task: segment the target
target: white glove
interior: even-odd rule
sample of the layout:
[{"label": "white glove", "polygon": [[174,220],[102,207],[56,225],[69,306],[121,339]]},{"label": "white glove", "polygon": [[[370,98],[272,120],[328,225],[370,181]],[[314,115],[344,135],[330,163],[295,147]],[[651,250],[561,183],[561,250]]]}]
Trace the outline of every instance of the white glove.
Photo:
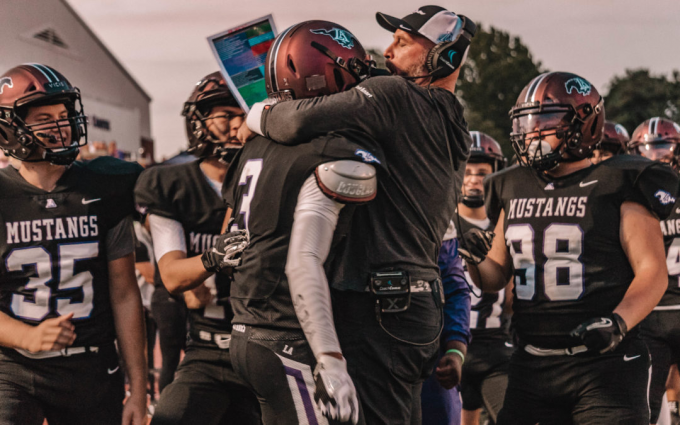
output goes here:
[{"label": "white glove", "polygon": [[321,354],[314,372],[315,388],[314,399],[322,413],[330,419],[337,420],[344,422],[351,420],[353,424],[357,424],[359,419],[359,406],[355,387],[347,371],[346,361],[344,359],[340,360],[331,356]]}]

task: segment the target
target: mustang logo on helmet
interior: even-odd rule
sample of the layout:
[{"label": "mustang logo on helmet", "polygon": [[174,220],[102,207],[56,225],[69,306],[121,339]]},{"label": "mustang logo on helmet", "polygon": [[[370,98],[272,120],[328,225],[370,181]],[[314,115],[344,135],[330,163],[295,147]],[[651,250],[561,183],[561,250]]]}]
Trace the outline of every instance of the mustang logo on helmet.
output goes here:
[{"label": "mustang logo on helmet", "polygon": [[4,87],[7,86],[11,88],[13,88],[13,82],[11,78],[9,77],[4,77],[0,79],[0,94],[4,93],[3,92]]},{"label": "mustang logo on helmet", "polygon": [[585,80],[581,78],[576,77],[570,79],[565,83],[565,87],[568,94],[571,94],[573,90],[585,96],[589,95],[591,92],[591,84]]},{"label": "mustang logo on helmet", "polygon": [[342,29],[334,28],[330,30],[324,29],[310,29],[311,33],[325,35],[332,37],[331,38],[343,47],[349,49],[353,48],[354,44],[353,40],[354,36],[350,33]]}]

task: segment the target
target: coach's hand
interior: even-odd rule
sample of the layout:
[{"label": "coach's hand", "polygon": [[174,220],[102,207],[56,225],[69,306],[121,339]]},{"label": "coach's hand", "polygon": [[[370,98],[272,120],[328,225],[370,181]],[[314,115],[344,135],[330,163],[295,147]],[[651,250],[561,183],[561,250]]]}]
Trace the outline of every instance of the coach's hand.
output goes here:
[{"label": "coach's hand", "polygon": [[462,368],[463,362],[461,357],[453,352],[445,355],[441,358],[435,371],[436,378],[440,385],[446,389],[451,389],[460,383],[460,381],[462,374]]},{"label": "coach's hand", "polygon": [[486,231],[474,228],[462,235],[462,240],[458,251],[461,257],[469,264],[476,265],[484,261],[492,245],[495,234],[491,231]]},{"label": "coach's hand", "polygon": [[571,332],[571,336],[578,337],[582,340],[589,351],[596,351],[601,354],[613,351],[619,344],[626,335],[628,330],[625,321],[616,312],[609,316],[591,319],[583,323]]},{"label": "coach's hand", "polygon": [[206,270],[210,272],[219,272],[230,267],[235,267],[241,264],[241,256],[243,252],[247,247],[249,242],[248,233],[244,230],[239,230],[227,233],[219,236],[213,247],[203,253],[201,259]]},{"label": "coach's hand", "polygon": [[355,387],[347,371],[346,361],[344,359],[339,359],[330,355],[322,354],[319,359],[314,372],[315,388],[314,399],[322,413],[330,419],[337,420],[343,422],[351,420],[353,424],[357,424],[359,419],[359,406]]},{"label": "coach's hand", "polygon": [[44,351],[49,351],[60,350],[72,345],[76,339],[75,326],[70,322],[73,317],[73,312],[69,314],[45,320],[38,325],[32,328],[25,334],[22,346],[22,348],[34,353]]},{"label": "coach's hand", "polygon": [[244,120],[237,133],[237,139],[243,144],[244,144],[255,136],[255,133],[252,132],[248,126],[245,120]]}]

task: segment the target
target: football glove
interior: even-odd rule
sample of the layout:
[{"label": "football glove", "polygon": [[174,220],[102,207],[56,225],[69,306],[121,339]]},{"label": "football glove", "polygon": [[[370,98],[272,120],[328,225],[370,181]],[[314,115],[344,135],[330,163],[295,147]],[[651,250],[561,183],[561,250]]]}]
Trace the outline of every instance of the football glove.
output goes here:
[{"label": "football glove", "polygon": [[249,243],[249,236],[246,230],[239,230],[227,233],[219,236],[213,247],[202,254],[201,259],[206,270],[210,272],[219,272],[227,268],[239,266],[241,262],[241,256],[243,252],[247,247]]},{"label": "football glove", "polygon": [[461,257],[469,264],[477,265],[485,259],[492,245],[495,234],[493,231],[486,231],[475,228],[466,232],[462,237],[462,243],[458,250]]},{"label": "football glove", "polygon": [[351,420],[353,424],[357,424],[359,419],[359,405],[355,387],[347,371],[346,361],[327,355],[321,355],[314,371],[315,388],[314,399],[322,413],[330,419],[345,422]]},{"label": "football glove", "polygon": [[571,332],[571,336],[580,338],[589,351],[596,351],[602,354],[615,350],[619,344],[626,335],[628,330],[625,321],[616,312],[607,317],[600,317],[591,319],[581,324]]}]

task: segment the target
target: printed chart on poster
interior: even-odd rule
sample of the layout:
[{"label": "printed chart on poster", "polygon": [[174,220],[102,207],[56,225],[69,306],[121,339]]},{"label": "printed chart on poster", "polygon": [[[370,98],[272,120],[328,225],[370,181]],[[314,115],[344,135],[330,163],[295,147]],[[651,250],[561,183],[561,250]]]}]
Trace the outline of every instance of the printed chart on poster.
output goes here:
[{"label": "printed chart on poster", "polygon": [[231,91],[246,113],[254,103],[264,100],[267,96],[264,78],[264,68],[267,52],[277,34],[272,15],[269,15],[209,37],[208,38],[211,48],[220,66],[221,71]]}]

